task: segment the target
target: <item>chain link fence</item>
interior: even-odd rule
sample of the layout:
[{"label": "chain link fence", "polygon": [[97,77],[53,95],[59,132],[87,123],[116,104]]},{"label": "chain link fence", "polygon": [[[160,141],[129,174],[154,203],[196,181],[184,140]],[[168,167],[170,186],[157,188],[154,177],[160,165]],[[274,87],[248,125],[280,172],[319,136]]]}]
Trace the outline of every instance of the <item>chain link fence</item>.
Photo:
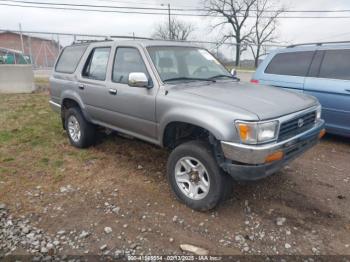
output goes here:
[{"label": "chain link fence", "polygon": [[[53,66],[62,48],[75,42],[84,41],[100,41],[111,38],[122,39],[138,39],[141,37],[131,36],[120,36],[94,35],[55,33],[24,31],[9,31],[0,29],[0,63],[13,64],[22,64],[27,63],[32,64],[35,70],[46,69],[50,70]],[[187,42],[198,45],[209,50],[222,62],[229,67],[234,67],[235,63],[234,59],[236,50],[236,44],[232,43],[226,43],[222,44],[208,41],[196,41],[185,41]],[[250,48],[244,48],[242,54],[239,67],[249,69],[254,69],[254,60]],[[262,49],[267,53],[274,49],[284,47],[280,45],[265,45]]]}]

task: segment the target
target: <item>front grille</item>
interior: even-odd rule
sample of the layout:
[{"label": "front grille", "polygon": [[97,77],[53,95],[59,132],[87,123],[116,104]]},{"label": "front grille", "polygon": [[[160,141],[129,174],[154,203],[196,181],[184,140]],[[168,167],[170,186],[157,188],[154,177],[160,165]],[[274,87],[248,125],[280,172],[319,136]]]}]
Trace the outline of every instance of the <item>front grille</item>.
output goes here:
[{"label": "front grille", "polygon": [[299,116],[287,121],[282,123],[280,127],[279,136],[278,140],[281,141],[289,138],[304,132],[309,129],[314,125],[316,117],[316,111],[313,111]]}]

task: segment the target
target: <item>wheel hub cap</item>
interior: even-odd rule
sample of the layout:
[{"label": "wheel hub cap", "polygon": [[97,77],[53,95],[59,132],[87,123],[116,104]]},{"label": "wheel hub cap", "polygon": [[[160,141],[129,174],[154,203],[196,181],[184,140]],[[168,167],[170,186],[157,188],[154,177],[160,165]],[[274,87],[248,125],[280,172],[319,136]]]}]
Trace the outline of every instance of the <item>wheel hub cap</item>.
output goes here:
[{"label": "wheel hub cap", "polygon": [[175,178],[177,185],[183,194],[184,194],[191,199],[195,200],[199,200],[205,198],[209,192],[210,184],[209,176],[207,171],[205,167],[198,159],[191,157],[183,157],[176,163],[175,168]]},{"label": "wheel hub cap", "polygon": [[76,117],[72,115],[68,117],[68,128],[69,134],[71,138],[74,142],[79,142],[81,135],[80,126],[78,121]]},{"label": "wheel hub cap", "polygon": [[190,181],[194,183],[198,183],[200,180],[199,176],[199,172],[197,171],[192,171],[190,174]]}]

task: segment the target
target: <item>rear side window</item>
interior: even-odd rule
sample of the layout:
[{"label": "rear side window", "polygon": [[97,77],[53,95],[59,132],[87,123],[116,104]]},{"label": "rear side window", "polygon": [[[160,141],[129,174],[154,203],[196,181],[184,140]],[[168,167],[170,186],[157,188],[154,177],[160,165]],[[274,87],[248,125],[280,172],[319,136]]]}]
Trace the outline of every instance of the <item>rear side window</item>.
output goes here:
[{"label": "rear side window", "polygon": [[73,73],[76,69],[79,63],[79,62],[85,51],[87,46],[83,45],[79,45],[75,46],[70,46],[65,48],[60,56],[55,69],[56,72],[65,73]]},{"label": "rear side window", "polygon": [[322,78],[326,78],[346,80],[350,80],[350,50],[328,50],[327,52],[326,50],[324,57],[320,70],[319,77]]},{"label": "rear side window", "polygon": [[95,48],[92,50],[84,67],[83,73],[82,76],[90,79],[103,81],[106,79],[106,75],[109,57],[111,48],[109,47],[103,47],[99,48]]},{"label": "rear side window", "polygon": [[299,52],[281,53],[276,55],[272,60],[266,69],[264,73],[271,74],[285,75],[296,76],[306,76],[313,57],[314,51],[302,51],[304,52]]},{"label": "rear side window", "polygon": [[318,77],[320,69],[320,66],[324,56],[324,51],[316,51],[316,52],[313,59],[312,63],[309,70],[308,77]]}]

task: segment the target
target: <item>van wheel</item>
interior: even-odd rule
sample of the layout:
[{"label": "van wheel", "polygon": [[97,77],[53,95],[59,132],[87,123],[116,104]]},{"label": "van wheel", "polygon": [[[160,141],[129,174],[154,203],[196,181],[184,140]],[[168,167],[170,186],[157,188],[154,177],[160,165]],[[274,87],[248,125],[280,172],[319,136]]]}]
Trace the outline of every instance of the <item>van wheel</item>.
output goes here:
[{"label": "van wheel", "polygon": [[228,190],[226,187],[227,181],[231,178],[220,169],[215,159],[211,149],[207,143],[200,141],[191,141],[180,145],[173,150],[169,157],[167,165],[167,172],[168,180],[173,191],[178,199],[194,210],[205,211],[212,209],[218,205],[221,200],[224,200]]},{"label": "van wheel", "polygon": [[65,125],[70,142],[74,146],[78,148],[84,148],[88,147],[94,143],[95,135],[95,126],[87,121],[85,119],[80,109],[75,107],[70,107],[72,108],[67,109],[65,116]]}]

